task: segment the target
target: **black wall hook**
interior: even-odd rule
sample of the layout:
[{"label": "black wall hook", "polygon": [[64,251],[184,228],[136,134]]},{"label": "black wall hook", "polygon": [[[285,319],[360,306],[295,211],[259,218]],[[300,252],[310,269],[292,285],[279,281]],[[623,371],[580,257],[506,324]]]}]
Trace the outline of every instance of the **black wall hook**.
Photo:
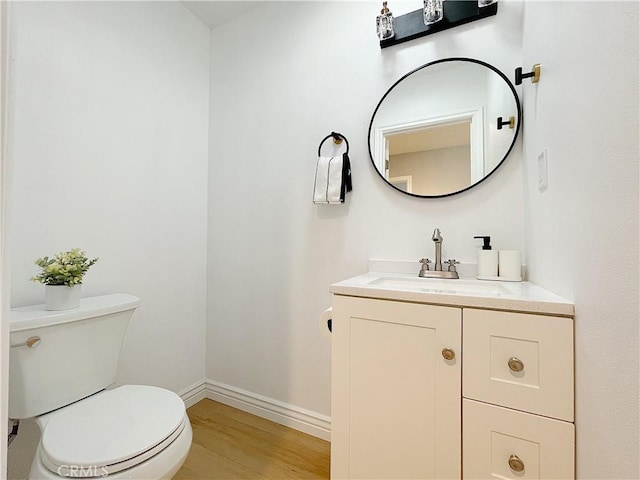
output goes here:
[{"label": "black wall hook", "polygon": [[532,67],[532,71],[527,73],[522,74],[522,67],[515,68],[515,84],[518,85],[522,84],[522,80],[525,78],[531,78],[531,83],[537,83],[540,78],[541,68],[540,64],[536,64]]},{"label": "black wall hook", "polygon": [[498,116],[497,121],[497,130],[501,130],[503,126],[507,126],[507,124],[511,130],[515,127],[515,118],[516,117],[512,116],[507,120],[503,120],[503,118]]},{"label": "black wall hook", "polygon": [[319,145],[318,150],[318,156],[320,156],[321,148],[325,141],[329,139],[329,138],[333,138],[334,143],[337,145],[340,145],[344,139],[346,146],[346,153],[349,154],[349,142],[345,136],[338,132],[331,132],[330,134],[323,138]]}]

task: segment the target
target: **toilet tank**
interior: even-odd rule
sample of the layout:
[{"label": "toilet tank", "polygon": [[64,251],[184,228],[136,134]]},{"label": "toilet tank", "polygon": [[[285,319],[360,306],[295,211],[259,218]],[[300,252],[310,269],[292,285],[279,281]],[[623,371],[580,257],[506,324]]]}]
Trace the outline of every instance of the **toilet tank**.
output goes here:
[{"label": "toilet tank", "polygon": [[[113,294],[101,296],[82,298],[79,308],[62,311],[48,311],[41,305],[23,307],[12,309],[10,315],[10,340],[9,417],[17,419],[34,417],[67,405],[97,392],[115,383],[120,351],[129,322],[135,310],[140,305],[140,298],[127,294]],[[24,344],[32,337],[40,337],[38,345],[31,348]]]}]

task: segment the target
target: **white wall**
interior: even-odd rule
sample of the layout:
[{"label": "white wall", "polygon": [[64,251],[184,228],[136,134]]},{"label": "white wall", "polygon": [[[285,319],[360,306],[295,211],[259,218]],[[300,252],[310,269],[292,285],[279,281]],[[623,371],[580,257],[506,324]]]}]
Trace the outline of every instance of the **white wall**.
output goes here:
[{"label": "white wall", "polygon": [[202,380],[204,373],[208,119],[208,68],[209,30],[177,2],[13,2],[10,11],[11,44],[9,153],[11,182],[9,237],[12,274],[12,306],[43,302],[43,286],[27,281],[37,271],[33,263],[36,258],[78,246],[101,259],[86,275],[82,293],[87,296],[121,291],[140,296],[143,304],[133,317],[123,351],[119,381],[160,385],[178,392]]},{"label": "white wall", "polygon": [[[513,72],[513,58],[521,53],[521,3],[501,2],[498,16],[381,51],[375,33],[375,17],[380,8],[379,2],[271,2],[213,31],[211,45],[212,77],[209,188],[209,268],[207,330],[207,377],[212,380],[325,415],[330,414],[330,344],[318,332],[317,317],[332,302],[328,289],[331,283],[366,271],[368,258],[416,260],[434,253],[431,235],[436,226],[444,235],[444,255],[475,263],[476,244],[473,235],[492,235],[496,248],[523,249],[521,157],[517,151],[493,176],[471,191],[449,198],[425,200],[402,195],[380,180],[368,156],[367,131],[372,112],[385,91],[405,73],[429,61],[450,56],[468,56],[489,62],[506,72]],[[333,130],[341,132],[350,140],[354,190],[342,206],[316,206],[311,201],[318,142]]]},{"label": "white wall", "polygon": [[[531,279],[549,289],[576,302],[576,412],[578,477],[598,479],[637,479],[640,475],[638,462],[639,408],[638,372],[639,220],[639,18],[638,2],[526,2],[524,22],[524,68],[540,62],[542,66],[541,81],[536,86],[525,80],[524,86],[526,238]],[[549,188],[543,194],[537,190],[537,156],[544,147],[549,151]]]}]

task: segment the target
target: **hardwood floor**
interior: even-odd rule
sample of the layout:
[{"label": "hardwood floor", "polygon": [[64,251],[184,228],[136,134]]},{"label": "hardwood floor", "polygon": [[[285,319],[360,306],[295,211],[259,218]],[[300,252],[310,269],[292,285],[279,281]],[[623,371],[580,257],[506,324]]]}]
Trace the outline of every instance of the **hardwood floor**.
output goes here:
[{"label": "hardwood floor", "polygon": [[219,403],[206,399],[187,409],[193,430],[193,441],[190,453],[185,463],[175,476],[174,480],[220,479],[329,479],[330,443],[270,421]]}]

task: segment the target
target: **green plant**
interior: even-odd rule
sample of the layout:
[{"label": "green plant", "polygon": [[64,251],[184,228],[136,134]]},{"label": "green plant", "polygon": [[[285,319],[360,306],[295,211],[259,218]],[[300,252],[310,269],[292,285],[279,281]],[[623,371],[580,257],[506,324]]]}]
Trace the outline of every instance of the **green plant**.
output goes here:
[{"label": "green plant", "polygon": [[29,280],[47,285],[62,285],[71,286],[82,283],[83,277],[91,266],[97,262],[98,258],[90,259],[86,256],[85,252],[77,248],[56,254],[53,258],[45,257],[36,260],[34,263],[42,269],[40,273]]}]

